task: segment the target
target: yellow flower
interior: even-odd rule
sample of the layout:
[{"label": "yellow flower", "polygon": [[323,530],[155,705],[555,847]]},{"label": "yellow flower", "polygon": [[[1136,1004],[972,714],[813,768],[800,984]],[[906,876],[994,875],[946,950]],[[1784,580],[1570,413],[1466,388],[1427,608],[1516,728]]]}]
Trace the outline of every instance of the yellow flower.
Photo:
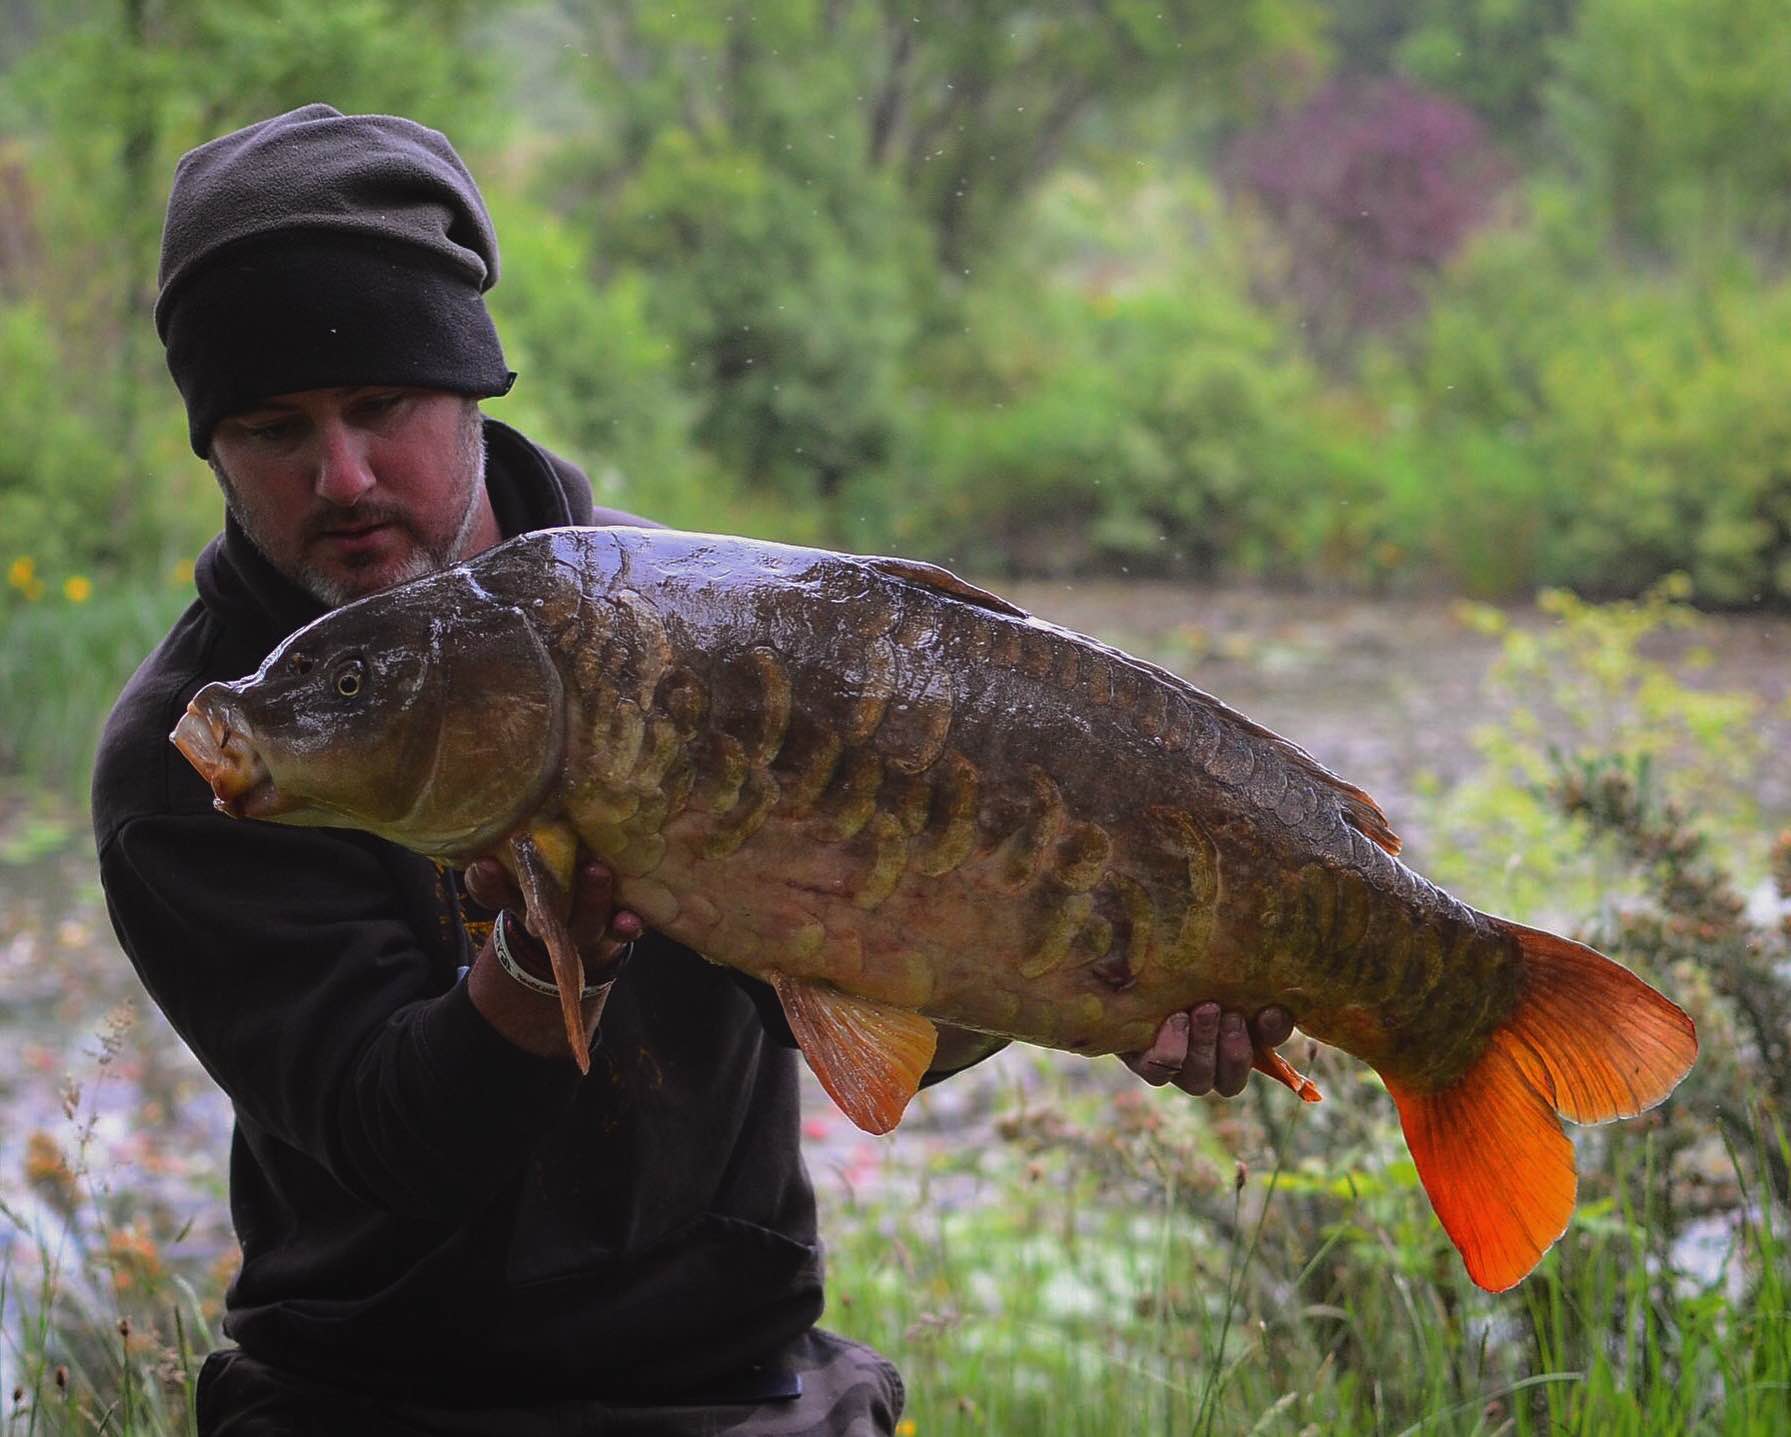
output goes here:
[{"label": "yellow flower", "polygon": [[35,577],[35,564],[33,559],[27,556],[22,556],[14,559],[8,570],[8,581],[12,587],[23,590],[29,587]]},{"label": "yellow flower", "polygon": [[63,586],[64,595],[71,603],[80,604],[85,602],[92,596],[93,590],[92,582],[84,576],[76,575],[67,579]]},{"label": "yellow flower", "polygon": [[895,1430],[896,1437],[914,1437],[918,1430],[916,1421],[912,1419],[904,1419],[897,1423]]},{"label": "yellow flower", "polygon": [[181,587],[191,583],[194,577],[194,564],[192,560],[182,560],[173,564],[170,570],[170,579],[172,584],[177,587]]}]

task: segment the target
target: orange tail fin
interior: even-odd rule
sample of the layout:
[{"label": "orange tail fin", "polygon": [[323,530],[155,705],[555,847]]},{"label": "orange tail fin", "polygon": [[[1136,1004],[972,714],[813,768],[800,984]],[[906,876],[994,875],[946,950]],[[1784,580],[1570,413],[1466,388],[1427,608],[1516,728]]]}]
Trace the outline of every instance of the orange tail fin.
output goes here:
[{"label": "orange tail fin", "polygon": [[1519,943],[1524,966],[1517,1008],[1472,1067],[1442,1091],[1427,1092],[1388,1080],[1424,1188],[1474,1282],[1490,1291],[1504,1291],[1525,1277],[1565,1229],[1575,1204],[1576,1184],[1573,1150],[1556,1114],[1582,1124],[1636,1115],[1662,1101],[1690,1069],[1698,1051],[1694,1025],[1681,1009],[1615,962],[1582,944],[1500,919],[1491,920]]}]

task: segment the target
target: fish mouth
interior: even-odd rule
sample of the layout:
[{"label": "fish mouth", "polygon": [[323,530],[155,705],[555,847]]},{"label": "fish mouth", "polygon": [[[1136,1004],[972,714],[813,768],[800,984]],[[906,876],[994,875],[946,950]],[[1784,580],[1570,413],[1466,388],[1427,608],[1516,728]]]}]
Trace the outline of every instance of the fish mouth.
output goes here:
[{"label": "fish mouth", "polygon": [[295,806],[279,789],[255,745],[212,706],[194,699],[170,734],[170,740],[213,790],[213,808],[234,818],[271,818]]}]

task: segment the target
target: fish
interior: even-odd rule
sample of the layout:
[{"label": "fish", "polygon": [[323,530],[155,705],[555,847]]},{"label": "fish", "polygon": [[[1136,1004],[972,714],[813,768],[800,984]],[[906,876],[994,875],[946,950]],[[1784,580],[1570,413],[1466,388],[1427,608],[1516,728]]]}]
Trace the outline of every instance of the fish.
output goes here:
[{"label": "fish", "polygon": [[[1249,1013],[1280,1003],[1304,1032],[1371,1065],[1392,1097],[1422,1185],[1474,1283],[1495,1292],[1517,1284],[1566,1228],[1577,1196],[1573,1149],[1560,1120],[1590,1124],[1639,1114],[1668,1096],[1697,1057],[1695,1025],[1676,1004],[1594,948],[1467,906],[1399,861],[1400,842],[1377,803],[1294,744],[1168,671],[1025,611],[933,564],[678,531],[623,527],[537,531],[458,565],[336,609],[285,639],[253,675],[199,690],[171,736],[229,816],[364,830],[450,865],[495,854],[515,877],[552,957],[573,1057],[589,1065],[577,997],[583,975],[565,927],[575,855],[588,849],[614,872],[616,903],[704,957],[770,983],[810,1066],[844,1114],[873,1134],[894,1128],[932,1061],[941,1024],[1088,1055],[1147,1049],[1165,1016],[1208,1000]],[[1254,1064],[1311,1103],[1321,1095],[1277,1053],[1259,1048]]]}]

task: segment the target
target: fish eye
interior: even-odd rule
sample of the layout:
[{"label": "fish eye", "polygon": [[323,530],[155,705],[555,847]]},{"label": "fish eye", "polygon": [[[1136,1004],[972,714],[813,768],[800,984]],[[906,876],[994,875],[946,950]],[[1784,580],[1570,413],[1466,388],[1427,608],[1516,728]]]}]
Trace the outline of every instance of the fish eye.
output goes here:
[{"label": "fish eye", "polygon": [[335,686],[337,693],[346,698],[353,698],[358,696],[362,690],[364,682],[364,664],[358,659],[352,659],[339,668],[335,677]]}]

